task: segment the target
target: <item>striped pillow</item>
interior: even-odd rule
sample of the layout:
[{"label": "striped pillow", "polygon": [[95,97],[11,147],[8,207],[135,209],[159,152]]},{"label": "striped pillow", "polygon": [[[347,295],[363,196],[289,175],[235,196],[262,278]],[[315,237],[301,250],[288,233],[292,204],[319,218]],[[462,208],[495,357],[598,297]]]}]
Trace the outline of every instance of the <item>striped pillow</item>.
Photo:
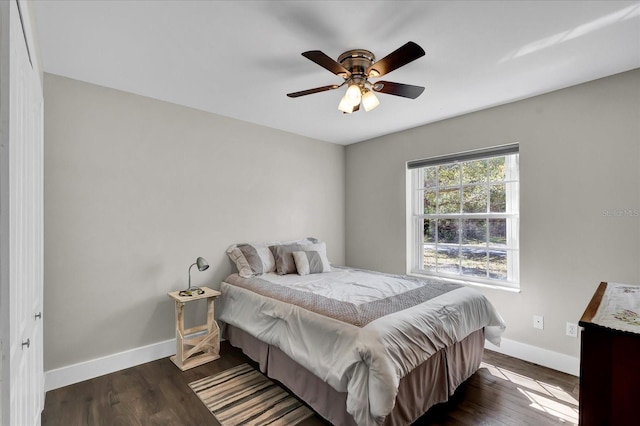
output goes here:
[{"label": "striped pillow", "polygon": [[330,272],[331,269],[325,252],[321,251],[312,251],[297,251],[292,253],[298,275],[304,275],[328,272]]}]

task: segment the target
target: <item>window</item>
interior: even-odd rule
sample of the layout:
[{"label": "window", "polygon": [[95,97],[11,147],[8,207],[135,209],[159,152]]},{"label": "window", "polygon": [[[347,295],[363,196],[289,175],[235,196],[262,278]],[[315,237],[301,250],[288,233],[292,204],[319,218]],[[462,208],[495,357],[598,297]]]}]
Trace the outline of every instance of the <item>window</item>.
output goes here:
[{"label": "window", "polygon": [[409,162],[408,167],[410,175],[412,212],[410,229],[413,243],[411,252],[413,273],[452,277],[469,281],[511,287],[519,287],[519,156],[517,143],[489,149],[467,152],[461,154]]}]

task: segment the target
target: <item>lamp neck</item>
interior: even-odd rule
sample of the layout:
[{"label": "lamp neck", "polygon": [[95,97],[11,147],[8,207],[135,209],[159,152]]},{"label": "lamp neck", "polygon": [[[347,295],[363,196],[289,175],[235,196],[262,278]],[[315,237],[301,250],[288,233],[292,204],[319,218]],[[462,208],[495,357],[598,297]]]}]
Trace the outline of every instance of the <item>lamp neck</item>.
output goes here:
[{"label": "lamp neck", "polygon": [[191,279],[190,272],[192,267],[196,265],[196,263],[194,263],[189,267],[188,272],[188,285],[187,289],[190,289],[191,287]]}]

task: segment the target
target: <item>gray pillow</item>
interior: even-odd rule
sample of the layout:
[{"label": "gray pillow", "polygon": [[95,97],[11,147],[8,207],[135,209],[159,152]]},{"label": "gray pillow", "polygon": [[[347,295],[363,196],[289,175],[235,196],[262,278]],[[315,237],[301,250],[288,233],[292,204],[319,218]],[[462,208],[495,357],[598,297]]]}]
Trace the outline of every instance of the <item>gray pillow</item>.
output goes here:
[{"label": "gray pillow", "polygon": [[303,250],[304,246],[299,244],[282,244],[284,245],[269,246],[275,260],[276,272],[277,274],[282,275],[296,273],[297,269],[292,254],[294,252]]},{"label": "gray pillow", "polygon": [[292,253],[298,251],[318,251],[326,262],[326,267],[330,270],[329,262],[327,261],[326,250],[326,244],[323,242],[319,242],[314,244],[285,244],[270,246],[276,265],[276,272],[280,275],[292,274],[297,272],[296,265]]}]

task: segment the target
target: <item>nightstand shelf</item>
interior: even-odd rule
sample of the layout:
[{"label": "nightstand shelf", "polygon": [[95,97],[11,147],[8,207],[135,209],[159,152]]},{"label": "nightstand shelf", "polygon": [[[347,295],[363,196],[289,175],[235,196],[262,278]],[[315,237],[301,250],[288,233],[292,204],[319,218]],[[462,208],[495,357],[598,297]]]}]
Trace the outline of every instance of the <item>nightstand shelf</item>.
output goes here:
[{"label": "nightstand shelf", "polygon": [[[216,297],[220,296],[220,292],[203,286],[204,294],[189,296],[180,296],[180,291],[175,291],[167,294],[175,301],[176,333],[176,355],[169,358],[183,371],[220,358],[219,357],[220,342],[219,337],[219,328],[214,318],[214,301]],[[184,308],[186,303],[203,299],[207,299],[207,320],[205,324],[200,325],[186,329],[184,327]]]}]

